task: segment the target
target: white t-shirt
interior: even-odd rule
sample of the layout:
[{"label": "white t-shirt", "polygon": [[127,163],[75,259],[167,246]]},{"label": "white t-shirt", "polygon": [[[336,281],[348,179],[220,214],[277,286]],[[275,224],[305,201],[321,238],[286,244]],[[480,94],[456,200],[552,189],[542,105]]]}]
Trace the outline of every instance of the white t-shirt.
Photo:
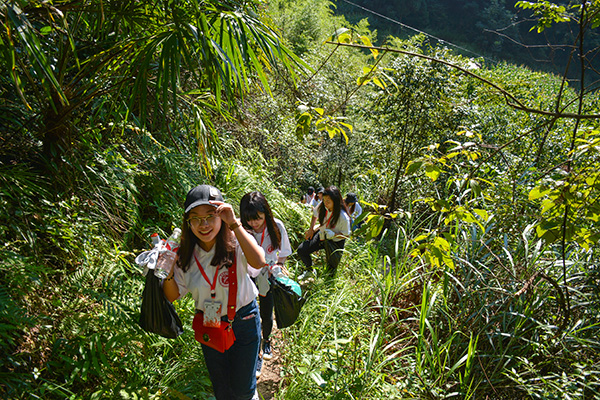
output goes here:
[{"label": "white t-shirt", "polygon": [[[332,211],[327,210],[323,223],[320,225],[319,230],[323,231],[326,229],[330,229],[336,234],[342,234],[346,236],[350,236],[351,228],[350,219],[347,213],[343,209],[336,223],[335,227],[331,227]],[[334,237],[332,240],[337,242],[345,238]]]},{"label": "white t-shirt", "polygon": [[352,220],[355,220],[362,214],[363,210],[359,202],[356,202],[354,211],[352,214]]},{"label": "white t-shirt", "polygon": [[273,218],[279,230],[281,235],[280,249],[273,248],[271,238],[267,228],[265,227],[262,232],[257,233],[253,229],[250,232],[256,240],[259,245],[265,250],[265,258],[268,264],[273,264],[277,262],[278,258],[282,258],[290,256],[292,252],[291,246],[287,232],[282,222],[278,218]]},{"label": "white t-shirt", "polygon": [[321,205],[322,201],[323,200],[318,200],[314,206],[313,207],[313,216],[318,219],[319,211],[319,206]]},{"label": "white t-shirt", "polygon": [[[210,264],[215,252],[215,245],[210,251],[206,252],[197,244],[194,249],[194,255],[197,257],[192,256],[188,270],[184,273],[179,267],[175,266],[174,278],[179,288],[180,298],[190,292],[195,302],[195,306],[197,310],[204,311],[204,303],[208,300],[213,300],[222,304],[222,316],[225,316],[228,302],[229,285],[228,281],[229,273],[227,268],[221,268],[217,274],[215,288],[215,298],[211,299],[210,288],[210,284],[206,281],[197,264],[196,257],[203,268],[206,275],[210,280],[211,284],[215,278],[216,267]],[[258,296],[258,291],[255,285],[249,277],[258,275],[260,271],[247,264],[246,258],[239,244],[236,242],[236,269],[238,285],[237,292],[236,311],[242,307],[247,305]]]},{"label": "white t-shirt", "polygon": [[317,205],[321,202],[316,195],[314,195],[312,200],[309,204],[313,207],[319,206]]},{"label": "white t-shirt", "polygon": [[306,204],[311,205],[311,207],[316,199],[316,195],[315,193],[311,194],[313,195],[305,194],[305,198]]}]

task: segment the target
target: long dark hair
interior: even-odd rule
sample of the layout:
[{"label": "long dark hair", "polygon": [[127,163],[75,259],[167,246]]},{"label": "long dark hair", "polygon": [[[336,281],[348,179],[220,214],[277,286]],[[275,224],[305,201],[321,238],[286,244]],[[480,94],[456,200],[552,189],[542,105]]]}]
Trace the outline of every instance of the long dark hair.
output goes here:
[{"label": "long dark hair", "polygon": [[[347,208],[342,198],[340,190],[335,186],[330,186],[325,188],[323,192],[322,197],[329,196],[332,200],[334,205],[333,212],[330,224],[327,228],[331,227],[335,227],[340,216],[342,211],[349,215]],[[322,226],[327,212],[323,199],[319,206],[319,222]]]},{"label": "long dark hair", "polygon": [[[225,223],[221,222],[221,227],[216,237],[215,252],[211,264],[219,267],[223,266],[230,267],[233,262],[235,250],[234,233],[229,229]],[[189,212],[184,214],[183,218],[180,245],[178,252],[179,257],[177,263],[184,272],[188,271],[195,245],[200,241],[193,232],[188,221],[189,216]]]},{"label": "long dark hair", "polygon": [[264,213],[267,230],[269,234],[273,248],[279,249],[281,244],[281,234],[276,224],[270,207],[264,195],[257,191],[247,193],[243,196],[240,202],[240,214],[243,227],[248,230],[252,230],[252,228],[247,221],[259,219],[258,212]]}]

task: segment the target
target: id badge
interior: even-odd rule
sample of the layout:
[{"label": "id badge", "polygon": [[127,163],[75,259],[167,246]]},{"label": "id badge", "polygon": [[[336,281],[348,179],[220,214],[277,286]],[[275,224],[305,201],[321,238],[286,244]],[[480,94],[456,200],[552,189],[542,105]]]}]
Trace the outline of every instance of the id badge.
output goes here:
[{"label": "id badge", "polygon": [[204,314],[203,325],[206,327],[220,327],[222,306],[220,302],[206,301],[204,304]]}]

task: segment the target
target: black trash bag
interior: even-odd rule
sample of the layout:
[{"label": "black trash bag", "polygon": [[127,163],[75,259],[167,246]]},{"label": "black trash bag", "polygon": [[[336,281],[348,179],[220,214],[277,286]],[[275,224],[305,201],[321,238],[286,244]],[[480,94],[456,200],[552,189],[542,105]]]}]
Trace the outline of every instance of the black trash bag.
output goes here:
[{"label": "black trash bag", "polygon": [[280,329],[288,327],[294,324],[298,317],[301,309],[306,300],[302,295],[300,286],[294,281],[284,276],[276,277],[271,277],[270,279],[272,295],[273,295],[274,308],[277,326]]},{"label": "black trash bag", "polygon": [[175,338],[183,333],[183,328],[182,323],[175,310],[174,306],[166,298],[160,283],[160,279],[154,275],[153,270],[149,270],[146,276],[145,285],[142,296],[142,301],[139,322],[140,327],[148,332],[157,334],[166,338]]}]

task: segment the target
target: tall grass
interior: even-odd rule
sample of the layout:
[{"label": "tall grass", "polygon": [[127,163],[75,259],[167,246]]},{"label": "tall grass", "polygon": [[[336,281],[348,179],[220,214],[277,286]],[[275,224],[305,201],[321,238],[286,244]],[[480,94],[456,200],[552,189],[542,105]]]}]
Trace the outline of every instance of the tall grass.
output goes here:
[{"label": "tall grass", "polygon": [[552,248],[544,248],[527,230],[511,246],[501,235],[498,241],[492,225],[482,229],[466,225],[459,228],[458,237],[465,238],[453,248],[456,269],[436,270],[408,257],[410,233],[399,228],[392,244],[397,250],[394,260],[379,251],[386,241],[366,243],[356,240],[349,242],[336,281],[320,280],[308,288],[310,295],[297,325],[284,331],[289,348],[285,359],[287,384],[283,392],[284,398],[384,398],[470,399],[487,398],[598,398],[600,394],[598,323],[598,275],[592,254],[573,249],[581,257],[571,256],[569,286],[572,318],[564,330],[560,328],[565,314],[557,278],[562,268]]}]

